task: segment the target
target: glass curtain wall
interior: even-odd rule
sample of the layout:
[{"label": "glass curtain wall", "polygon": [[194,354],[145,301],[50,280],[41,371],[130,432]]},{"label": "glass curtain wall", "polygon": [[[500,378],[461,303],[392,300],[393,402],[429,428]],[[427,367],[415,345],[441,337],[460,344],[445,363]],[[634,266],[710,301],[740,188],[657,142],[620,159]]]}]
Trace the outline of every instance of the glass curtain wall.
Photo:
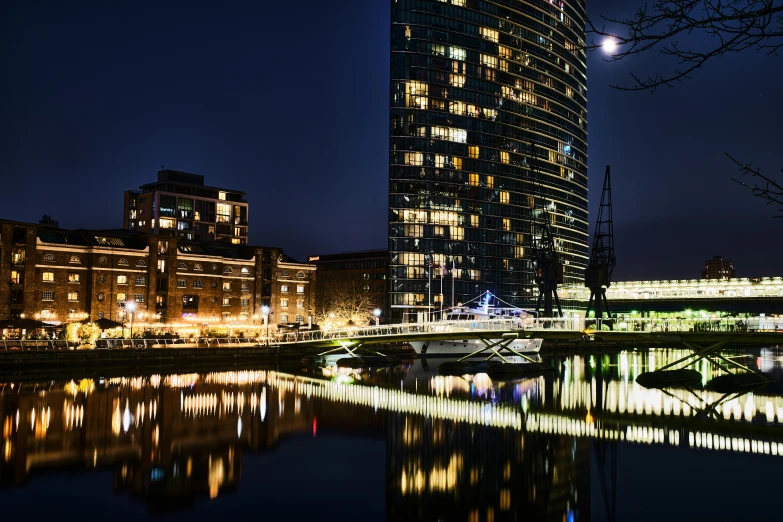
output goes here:
[{"label": "glass curtain wall", "polygon": [[389,233],[391,302],[395,320],[424,321],[428,308],[436,319],[441,308],[468,302],[489,290],[507,306],[532,307],[537,296],[531,252],[544,220],[549,223],[564,267],[564,283],[580,283],[588,254],[586,80],[584,0],[510,0],[494,2],[478,0],[393,0],[391,4],[390,183]]}]

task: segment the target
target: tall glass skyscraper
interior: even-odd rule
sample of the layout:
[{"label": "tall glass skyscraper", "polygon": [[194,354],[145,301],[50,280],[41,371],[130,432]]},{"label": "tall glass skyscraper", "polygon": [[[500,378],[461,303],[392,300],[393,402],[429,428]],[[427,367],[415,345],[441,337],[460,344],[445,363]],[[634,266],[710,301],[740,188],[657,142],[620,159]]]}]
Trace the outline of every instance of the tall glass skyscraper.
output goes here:
[{"label": "tall glass skyscraper", "polygon": [[564,283],[580,283],[588,257],[586,75],[585,38],[585,0],[391,0],[390,187],[389,233],[391,302],[395,318],[411,321],[421,320],[428,307],[434,311],[468,301],[488,291],[512,306],[533,306],[537,296],[531,254],[543,220],[549,222],[564,269]]}]

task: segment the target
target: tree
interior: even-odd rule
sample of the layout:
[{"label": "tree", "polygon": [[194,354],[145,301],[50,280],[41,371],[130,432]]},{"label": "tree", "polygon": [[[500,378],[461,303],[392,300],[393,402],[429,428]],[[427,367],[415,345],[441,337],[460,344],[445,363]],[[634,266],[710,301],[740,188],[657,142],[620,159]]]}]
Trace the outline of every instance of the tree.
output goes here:
[{"label": "tree", "polygon": [[759,178],[763,184],[761,185],[754,181],[752,185],[743,182],[733,177],[732,180],[748,189],[756,196],[766,200],[768,205],[773,204],[782,206],[778,210],[781,214],[773,217],[783,217],[783,185],[775,180],[762,174],[758,168],[753,168],[750,163],[744,164],[734,158],[730,155],[726,154],[738,167],[743,176],[748,175],[751,177]]},{"label": "tree", "polygon": [[[656,50],[678,62],[680,67],[667,74],[656,73],[644,79],[632,73],[634,84],[630,86],[611,86],[617,89],[627,91],[654,91],[662,85],[670,87],[690,77],[692,73],[707,63],[726,54],[753,49],[775,55],[783,46],[783,0],[655,0],[651,7],[645,1],[632,18],[621,19],[601,16],[602,20],[612,26],[619,26],[626,35],[616,34],[602,25],[600,29],[588,19],[588,34],[609,38],[618,51],[610,53],[610,62]],[[770,204],[783,205],[783,184],[753,168],[750,163],[745,164],[726,154],[740,169],[742,175],[758,178],[763,184],[747,184],[735,178],[733,180]],[[593,41],[586,49],[595,50],[605,44]],[[707,36],[707,45],[700,45],[694,36]],[[690,42],[683,47],[679,38],[684,38]]]},{"label": "tree", "polygon": [[[775,55],[783,46],[783,0],[655,0],[651,6],[646,2],[638,9],[633,17],[624,19],[618,18],[600,17],[611,26],[608,30],[604,24],[599,28],[588,19],[588,34],[611,38],[617,46],[617,52],[610,55],[609,61],[617,61],[652,50],[656,50],[678,62],[678,67],[666,74],[656,73],[645,78],[632,74],[634,84],[630,86],[612,86],[618,89],[629,91],[653,91],[663,85],[669,86],[689,78],[691,74],[708,62],[726,54],[753,49]],[[587,50],[595,50],[605,44],[592,42],[587,46]],[[695,37],[708,36],[706,45],[700,45]],[[680,39],[685,39],[688,44],[681,44]],[[618,26],[620,30],[615,32],[611,29]]]},{"label": "tree", "polygon": [[372,312],[374,304],[371,299],[371,295],[368,290],[367,283],[359,273],[349,273],[341,274],[333,273],[321,279],[317,295],[317,305],[315,317],[318,324],[325,328],[352,325],[365,325],[370,323],[373,318]]}]

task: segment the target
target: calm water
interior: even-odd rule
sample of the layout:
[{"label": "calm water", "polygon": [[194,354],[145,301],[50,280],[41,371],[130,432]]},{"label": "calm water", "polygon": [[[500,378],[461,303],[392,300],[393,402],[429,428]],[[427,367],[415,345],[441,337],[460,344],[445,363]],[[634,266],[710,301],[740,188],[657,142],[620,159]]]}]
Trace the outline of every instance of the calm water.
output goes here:
[{"label": "calm water", "polygon": [[[430,520],[484,522],[510,520],[594,521],[609,520],[767,520],[780,518],[779,477],[783,464],[783,385],[780,381],[781,354],[766,350],[737,354],[740,362],[768,372],[776,381],[751,393],[726,395],[697,389],[649,390],[633,382],[639,373],[685,355],[676,349],[544,358],[555,368],[553,374],[497,383],[486,376],[442,377],[436,367],[447,359],[418,360],[381,370],[267,369],[201,374],[85,378],[77,374],[69,381],[0,383],[3,457],[0,462],[0,507],[4,519],[113,520],[328,520],[391,521]],[[705,362],[697,367],[707,381],[716,374]]]}]

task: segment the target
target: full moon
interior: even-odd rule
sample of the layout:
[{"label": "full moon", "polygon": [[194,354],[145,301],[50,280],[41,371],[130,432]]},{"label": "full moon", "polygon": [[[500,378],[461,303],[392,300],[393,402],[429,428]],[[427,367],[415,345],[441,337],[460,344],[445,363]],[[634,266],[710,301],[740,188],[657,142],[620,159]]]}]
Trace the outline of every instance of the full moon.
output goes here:
[{"label": "full moon", "polygon": [[604,41],[602,45],[603,50],[606,54],[611,55],[615,54],[617,47],[617,41],[612,37],[607,37]]}]

